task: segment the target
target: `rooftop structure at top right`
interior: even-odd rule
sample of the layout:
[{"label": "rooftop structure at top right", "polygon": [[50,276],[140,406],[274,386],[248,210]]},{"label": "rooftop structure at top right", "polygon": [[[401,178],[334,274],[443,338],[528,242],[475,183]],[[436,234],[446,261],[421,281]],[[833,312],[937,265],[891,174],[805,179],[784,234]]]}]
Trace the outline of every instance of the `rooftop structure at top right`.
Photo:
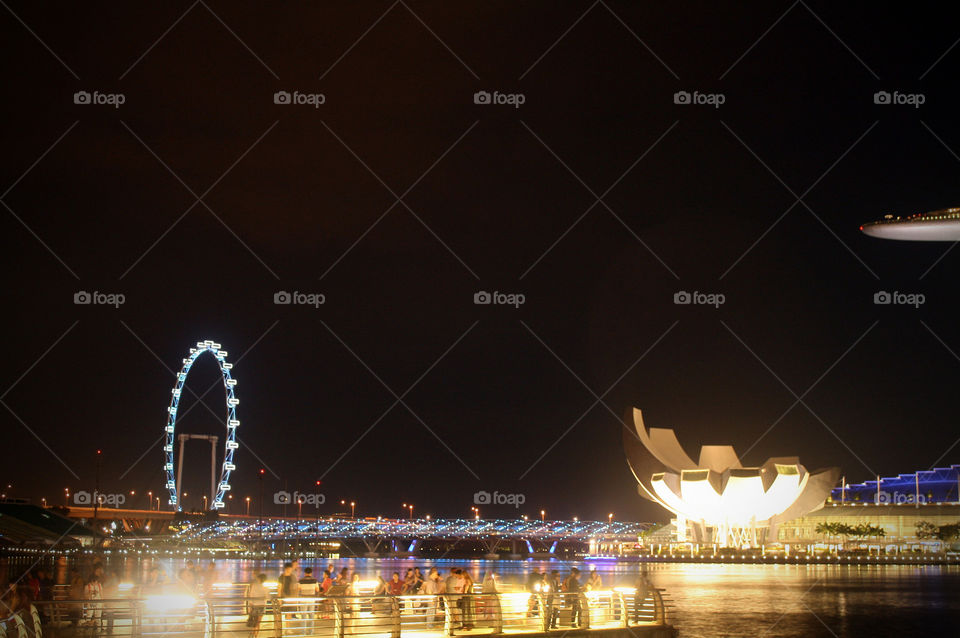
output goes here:
[{"label": "rooftop structure at top right", "polygon": [[875,238],[909,241],[960,241],[960,207],[937,210],[925,213],[920,213],[906,217],[886,215],[880,220],[863,224],[859,229],[864,233]]}]

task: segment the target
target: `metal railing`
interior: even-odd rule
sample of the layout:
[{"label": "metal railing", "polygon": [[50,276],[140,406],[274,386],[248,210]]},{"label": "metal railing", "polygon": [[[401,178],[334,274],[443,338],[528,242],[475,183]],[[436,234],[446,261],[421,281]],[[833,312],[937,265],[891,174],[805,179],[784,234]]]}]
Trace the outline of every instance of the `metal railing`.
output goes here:
[{"label": "metal railing", "polygon": [[565,632],[572,629],[589,630],[666,625],[666,610],[660,590],[654,589],[638,596],[633,589],[621,588],[606,591],[541,593],[513,592],[493,594],[461,594],[250,599],[235,595],[232,590],[199,597],[182,592],[113,599],[38,601],[34,603],[43,619],[45,637],[64,638],[102,633],[123,638],[149,638],[162,635],[168,638],[351,638],[425,638],[451,636],[463,633],[496,635]]}]

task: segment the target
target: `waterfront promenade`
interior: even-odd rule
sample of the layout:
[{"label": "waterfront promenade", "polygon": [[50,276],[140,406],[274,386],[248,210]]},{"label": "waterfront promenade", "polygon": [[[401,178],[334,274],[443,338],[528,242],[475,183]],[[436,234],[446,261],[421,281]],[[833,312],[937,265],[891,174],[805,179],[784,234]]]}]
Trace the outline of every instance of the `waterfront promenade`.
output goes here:
[{"label": "waterfront promenade", "polygon": [[[207,638],[217,636],[261,636],[265,638],[344,638],[358,635],[373,638],[399,638],[403,636],[425,638],[460,635],[507,635],[540,636],[565,634],[667,638],[677,634],[668,621],[662,591],[652,588],[638,594],[635,589],[623,587],[579,593],[531,593],[519,591],[446,595],[342,596],[248,599],[245,584],[218,583],[208,595],[198,596],[176,591],[146,595],[137,588],[127,588],[124,597],[100,600],[71,600],[58,593],[55,600],[35,603],[44,620],[45,635],[60,638],[98,634],[128,637]],[[250,612],[261,606],[263,613],[256,622]]]}]

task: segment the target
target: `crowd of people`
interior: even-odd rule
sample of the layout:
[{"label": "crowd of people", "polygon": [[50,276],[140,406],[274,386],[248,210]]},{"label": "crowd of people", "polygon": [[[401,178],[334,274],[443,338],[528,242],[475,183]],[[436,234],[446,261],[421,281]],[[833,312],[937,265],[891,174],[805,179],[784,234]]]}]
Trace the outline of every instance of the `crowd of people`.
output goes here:
[{"label": "crowd of people", "polygon": [[[267,586],[267,574],[259,573],[247,584],[244,594],[248,625],[256,636],[261,621],[272,598],[291,599],[363,596],[374,613],[388,614],[395,604],[408,605],[422,615],[427,630],[441,623],[447,610],[452,628],[470,630],[478,620],[485,620],[485,595],[500,593],[500,575],[489,569],[478,582],[468,568],[451,567],[446,573],[437,567],[426,569],[414,567],[391,573],[388,579],[378,574],[373,581],[361,581],[360,574],[345,567],[338,569],[331,562],[320,574],[294,560],[284,564],[278,579],[275,595]],[[75,626],[112,629],[118,607],[108,601],[122,598],[120,572],[107,569],[99,559],[59,573],[62,583],[66,574],[65,591],[59,596],[67,601],[59,606],[62,618]],[[595,569],[582,582],[579,568],[572,567],[564,578],[557,569],[549,572],[533,569],[522,585],[530,594],[527,617],[542,616],[550,628],[557,628],[562,609],[567,611],[562,625],[576,627],[582,624],[581,592],[603,590],[603,579]],[[0,638],[42,638],[42,628],[52,607],[34,601],[53,601],[55,583],[51,572],[41,568],[29,571],[12,584],[0,587]],[[202,567],[189,559],[171,581],[155,561],[145,569],[142,582],[125,596],[145,597],[158,594],[177,593],[203,597],[209,595],[218,581],[217,566],[211,561]],[[635,584],[637,588],[633,612],[639,616],[640,606],[653,586],[642,572]],[[424,596],[420,599],[390,603],[390,597]]]}]

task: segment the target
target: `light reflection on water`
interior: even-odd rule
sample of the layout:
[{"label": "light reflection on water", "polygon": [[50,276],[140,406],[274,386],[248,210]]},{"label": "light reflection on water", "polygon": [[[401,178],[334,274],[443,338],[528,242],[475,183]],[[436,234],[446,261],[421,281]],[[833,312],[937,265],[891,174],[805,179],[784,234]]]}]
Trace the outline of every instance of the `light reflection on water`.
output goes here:
[{"label": "light reflection on water", "polygon": [[[734,565],[662,563],[646,565],[654,585],[664,589],[672,607],[671,621],[680,629],[680,636],[709,638],[725,636],[856,638],[863,636],[896,636],[900,638],[960,635],[960,566]],[[458,559],[341,558],[302,561],[301,567],[311,566],[318,573],[330,564],[358,572],[364,580],[380,575],[388,579],[393,570],[402,574],[407,567],[437,567],[445,573],[454,565],[468,569],[478,583],[489,568],[501,575],[504,582],[520,584],[534,566],[544,570],[558,569],[564,576],[572,565],[584,572],[594,567],[601,573],[605,586],[632,585],[640,567],[636,562],[493,561]],[[261,571],[273,579],[280,573],[283,560],[259,561],[232,559],[216,561],[219,580],[247,581]],[[151,559],[112,561],[107,566],[120,570],[125,580],[137,580]],[[168,578],[174,578],[186,559],[159,559]]]}]

